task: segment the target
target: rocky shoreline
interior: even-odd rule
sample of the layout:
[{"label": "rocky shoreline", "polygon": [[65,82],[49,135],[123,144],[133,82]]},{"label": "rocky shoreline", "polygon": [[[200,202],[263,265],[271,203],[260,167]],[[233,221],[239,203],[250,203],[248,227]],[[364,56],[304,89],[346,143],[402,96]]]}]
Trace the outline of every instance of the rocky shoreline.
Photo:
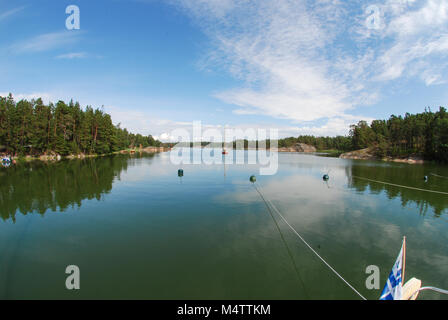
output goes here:
[{"label": "rocky shoreline", "polygon": [[359,150],[343,153],[338,157],[343,159],[364,160],[378,160],[394,162],[413,164],[422,164],[425,162],[423,158],[419,156],[415,155],[411,155],[405,158],[401,158],[383,157],[383,158],[376,156],[371,148],[367,148]]},{"label": "rocky shoreline", "polygon": [[302,143],[297,143],[295,146],[291,147],[283,147],[277,148],[277,151],[280,152],[296,152],[309,153],[313,153],[317,152],[317,149],[313,146]]},{"label": "rocky shoreline", "polygon": [[162,147],[147,147],[145,148],[139,148],[123,150],[107,154],[86,154],[82,153],[78,154],[71,154],[66,156],[62,156],[58,154],[54,153],[45,154],[37,156],[26,155],[25,157],[13,156],[12,155],[11,160],[19,160],[32,161],[37,160],[47,162],[59,161],[65,159],[71,160],[74,159],[81,159],[98,157],[111,155],[116,154],[133,154],[137,152],[142,153],[152,153],[165,152],[170,150],[170,148]]}]

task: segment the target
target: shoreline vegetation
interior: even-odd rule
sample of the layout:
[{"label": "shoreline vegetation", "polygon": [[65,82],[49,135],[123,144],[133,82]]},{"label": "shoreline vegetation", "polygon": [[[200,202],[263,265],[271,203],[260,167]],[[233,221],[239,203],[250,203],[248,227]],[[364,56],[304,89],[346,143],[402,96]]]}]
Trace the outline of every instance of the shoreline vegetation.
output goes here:
[{"label": "shoreline vegetation", "polygon": [[65,159],[69,160],[76,159],[80,159],[100,157],[113,155],[118,154],[124,154],[145,153],[149,153],[149,154],[161,152],[166,152],[172,148],[161,146],[159,147],[133,148],[130,148],[105,154],[72,154],[63,156],[56,154],[45,155],[35,156],[28,155],[16,157],[11,157],[11,159],[22,161],[33,161],[37,160],[44,161],[57,161]]},{"label": "shoreline vegetation", "polygon": [[315,147],[318,152],[326,152],[330,151],[335,155],[340,153],[339,157],[345,159],[378,160],[416,164],[420,164],[430,161],[444,164],[448,163],[448,113],[445,107],[439,107],[438,111],[434,112],[429,108],[425,108],[424,112],[415,114],[406,113],[404,117],[393,115],[387,120],[374,120],[369,124],[365,121],[360,121],[356,124],[350,126],[349,136],[325,137],[303,136],[286,138],[278,141],[278,147],[290,147],[298,143],[304,143]]},{"label": "shoreline vegetation", "polygon": [[110,116],[101,109],[93,109],[90,105],[82,109],[79,103],[72,100],[67,104],[63,101],[55,103],[44,104],[41,98],[29,100],[25,99],[15,102],[10,93],[7,97],[0,97],[0,154],[13,160],[33,160],[38,159],[46,161],[59,160],[63,158],[82,158],[113,154],[119,152],[135,152],[135,150],[147,150],[144,152],[158,152],[167,146],[150,135],[145,136],[128,132],[126,128],[121,128],[120,124],[114,125]]},{"label": "shoreline vegetation", "polygon": [[[414,114],[406,113],[404,117],[392,115],[388,120],[374,120],[369,124],[365,121],[360,121],[354,125],[350,125],[349,136],[323,137],[318,137],[310,135],[304,135],[279,139],[277,146],[278,152],[289,152],[320,153],[321,155],[332,156],[348,159],[373,160],[379,160],[410,163],[422,163],[429,161],[448,163],[448,113],[444,107],[439,107],[438,112],[433,112],[428,108],[422,113]],[[258,148],[260,141],[237,140],[230,143],[226,143],[226,147],[235,149],[237,142],[243,149]],[[270,140],[265,140],[260,148],[270,149]],[[185,147],[194,145],[191,143],[185,143]],[[202,142],[202,147],[209,142]]]},{"label": "shoreline vegetation", "polygon": [[396,162],[414,164],[422,164],[429,161],[424,159],[421,155],[406,155],[405,157],[401,157],[393,158],[395,157],[385,156],[381,157],[376,154],[376,150],[372,148],[364,148],[366,149],[357,150],[349,152],[343,153],[338,157],[343,159],[364,160],[376,160]]},{"label": "shoreline vegetation", "polygon": [[[15,102],[10,93],[7,97],[0,97],[0,155],[9,155],[10,159],[25,160],[41,160],[46,161],[92,157],[122,153],[149,152],[163,152],[171,149],[176,143],[163,143],[155,139],[151,135],[145,136],[128,132],[126,129],[112,123],[111,116],[100,109],[86,106],[83,110],[79,103],[72,100],[67,104],[63,101],[46,105],[41,98]],[[445,108],[441,107],[435,113],[428,108],[422,113],[414,114],[406,113],[404,117],[392,115],[388,120],[373,120],[369,125],[365,120],[350,126],[349,136],[319,137],[308,135],[301,135],[297,137],[290,137],[277,140],[277,152],[294,152],[313,153],[325,156],[338,157],[346,159],[379,160],[412,163],[421,163],[428,161],[448,163],[448,114]],[[228,143],[219,143],[201,142],[199,146],[222,147],[229,149],[270,149],[270,139],[263,141],[235,140]],[[191,142],[177,143],[179,147],[196,146]]]},{"label": "shoreline vegetation", "polygon": [[[430,108],[426,108],[423,113],[411,114],[406,112],[405,117],[393,115],[387,120],[374,120],[369,124],[365,121],[360,121],[356,124],[350,126],[349,136],[323,137],[317,137],[309,135],[279,139],[277,150],[281,152],[295,152],[314,153],[326,156],[331,156],[346,159],[371,160],[378,160],[416,164],[420,164],[430,161],[444,164],[448,163],[448,113],[444,107],[439,107],[438,112],[432,112]],[[237,142],[243,149],[258,148],[260,141],[240,140],[225,144],[228,149],[236,149]],[[270,140],[265,140],[260,148],[270,149]],[[207,145],[209,142],[202,142],[201,146]],[[184,144],[193,146],[192,142]]]}]

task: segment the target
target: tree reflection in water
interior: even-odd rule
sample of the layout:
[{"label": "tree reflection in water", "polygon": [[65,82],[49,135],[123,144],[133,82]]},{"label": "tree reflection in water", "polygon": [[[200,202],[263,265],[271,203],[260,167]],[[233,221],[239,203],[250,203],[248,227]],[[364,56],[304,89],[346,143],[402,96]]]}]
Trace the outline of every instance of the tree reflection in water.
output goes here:
[{"label": "tree reflection in water", "polygon": [[[44,215],[48,209],[62,212],[71,207],[80,207],[83,199],[101,199],[103,195],[111,192],[114,179],[120,179],[120,172],[128,168],[129,155],[116,155],[106,157],[59,161],[55,163],[36,161],[0,169],[0,217],[4,220],[15,220],[16,213],[19,212],[25,215],[34,212]],[[132,158],[147,157],[152,157],[152,154],[135,154]]]}]

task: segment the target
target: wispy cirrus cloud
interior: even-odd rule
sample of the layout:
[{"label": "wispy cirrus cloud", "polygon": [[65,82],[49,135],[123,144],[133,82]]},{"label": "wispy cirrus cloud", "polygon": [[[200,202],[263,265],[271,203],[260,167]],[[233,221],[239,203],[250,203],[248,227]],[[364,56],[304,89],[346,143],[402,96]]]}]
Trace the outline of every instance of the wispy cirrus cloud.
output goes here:
[{"label": "wispy cirrus cloud", "polygon": [[24,10],[25,8],[25,6],[20,6],[22,7],[17,7],[6,11],[2,13],[0,13],[0,22],[7,19],[8,18]]},{"label": "wispy cirrus cloud", "polygon": [[88,56],[86,52],[73,52],[69,53],[63,54],[56,56],[56,59],[80,59],[87,58]]},{"label": "wispy cirrus cloud", "polygon": [[70,53],[61,54],[56,56],[55,58],[58,59],[68,60],[79,59],[101,59],[104,57],[101,55],[84,52],[68,52]]},{"label": "wispy cirrus cloud", "polygon": [[448,53],[448,2],[444,0],[410,1],[401,1],[401,6],[396,4],[397,0],[388,0],[382,8],[388,14],[390,22],[379,36],[383,39],[390,42],[389,46],[382,52],[378,59],[378,64],[380,72],[377,77],[378,80],[394,80],[404,76],[417,76],[428,85],[443,83],[448,79],[442,75],[448,67],[447,59]]},{"label": "wispy cirrus cloud", "polygon": [[[226,103],[236,106],[234,114],[259,114],[290,120],[299,124],[302,128],[312,132],[341,132],[342,128],[347,132],[347,123],[364,117],[352,115],[356,107],[370,105],[380,101],[383,88],[392,82],[415,77],[421,79],[427,86],[446,82],[448,43],[448,2],[444,0],[379,0],[376,5],[380,12],[381,26],[378,30],[368,29],[366,23],[367,16],[366,7],[373,3],[332,0],[312,1],[308,0],[246,1],[227,0],[215,1],[171,0],[174,4],[188,14],[210,38],[211,48],[202,61],[206,68],[219,68],[240,80],[242,85],[228,89],[218,89],[213,95]],[[323,121],[324,125],[307,126],[306,122]]]},{"label": "wispy cirrus cloud", "polygon": [[17,54],[30,53],[42,52],[51,50],[59,48],[65,46],[74,44],[80,40],[81,31],[70,31],[66,31],[47,33],[43,34],[27,39],[19,41],[11,45],[9,48],[12,52]]}]

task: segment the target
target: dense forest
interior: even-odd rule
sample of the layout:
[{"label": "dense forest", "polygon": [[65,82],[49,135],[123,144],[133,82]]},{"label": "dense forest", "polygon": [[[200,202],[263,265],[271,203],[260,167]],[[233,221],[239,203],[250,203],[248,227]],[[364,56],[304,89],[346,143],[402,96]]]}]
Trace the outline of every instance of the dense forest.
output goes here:
[{"label": "dense forest", "polygon": [[429,109],[425,109],[424,113],[412,114],[406,113],[405,117],[392,115],[388,120],[374,120],[370,125],[364,121],[361,121],[356,125],[351,126],[350,136],[352,140],[353,149],[360,149],[372,146],[377,156],[382,157],[386,156],[397,157],[401,157],[411,155],[420,155],[427,159],[448,162],[448,114],[445,108],[440,107],[438,112],[433,112]]},{"label": "dense forest", "polygon": [[404,117],[392,115],[388,120],[373,120],[370,125],[365,121],[361,121],[357,124],[351,126],[349,136],[325,137],[303,136],[281,139],[277,142],[279,147],[289,147],[293,146],[297,143],[304,143],[315,146],[319,150],[330,150],[349,151],[367,148],[371,148],[377,157],[405,157],[413,155],[417,155],[429,160],[434,160],[444,162],[448,162],[448,114],[445,108],[440,107],[438,112],[433,112],[429,109],[425,109],[424,113],[412,114],[406,113]]},{"label": "dense forest", "polygon": [[160,141],[155,140],[151,135],[147,136],[131,133],[117,125],[113,125],[110,115],[99,109],[94,109],[88,105],[83,111],[78,102],[71,101],[67,104],[62,101],[45,105],[41,99],[23,100],[15,102],[11,94],[7,97],[0,97],[0,147],[3,151],[15,155],[36,155],[54,153],[61,155],[80,154],[106,154],[136,146],[160,146]]},{"label": "dense forest", "polygon": [[351,137],[342,136],[330,137],[317,137],[309,135],[301,135],[296,138],[294,137],[290,137],[283,139],[278,140],[278,148],[289,147],[293,146],[298,143],[303,143],[314,146],[318,150],[328,150],[349,151],[353,150],[353,145]]}]

